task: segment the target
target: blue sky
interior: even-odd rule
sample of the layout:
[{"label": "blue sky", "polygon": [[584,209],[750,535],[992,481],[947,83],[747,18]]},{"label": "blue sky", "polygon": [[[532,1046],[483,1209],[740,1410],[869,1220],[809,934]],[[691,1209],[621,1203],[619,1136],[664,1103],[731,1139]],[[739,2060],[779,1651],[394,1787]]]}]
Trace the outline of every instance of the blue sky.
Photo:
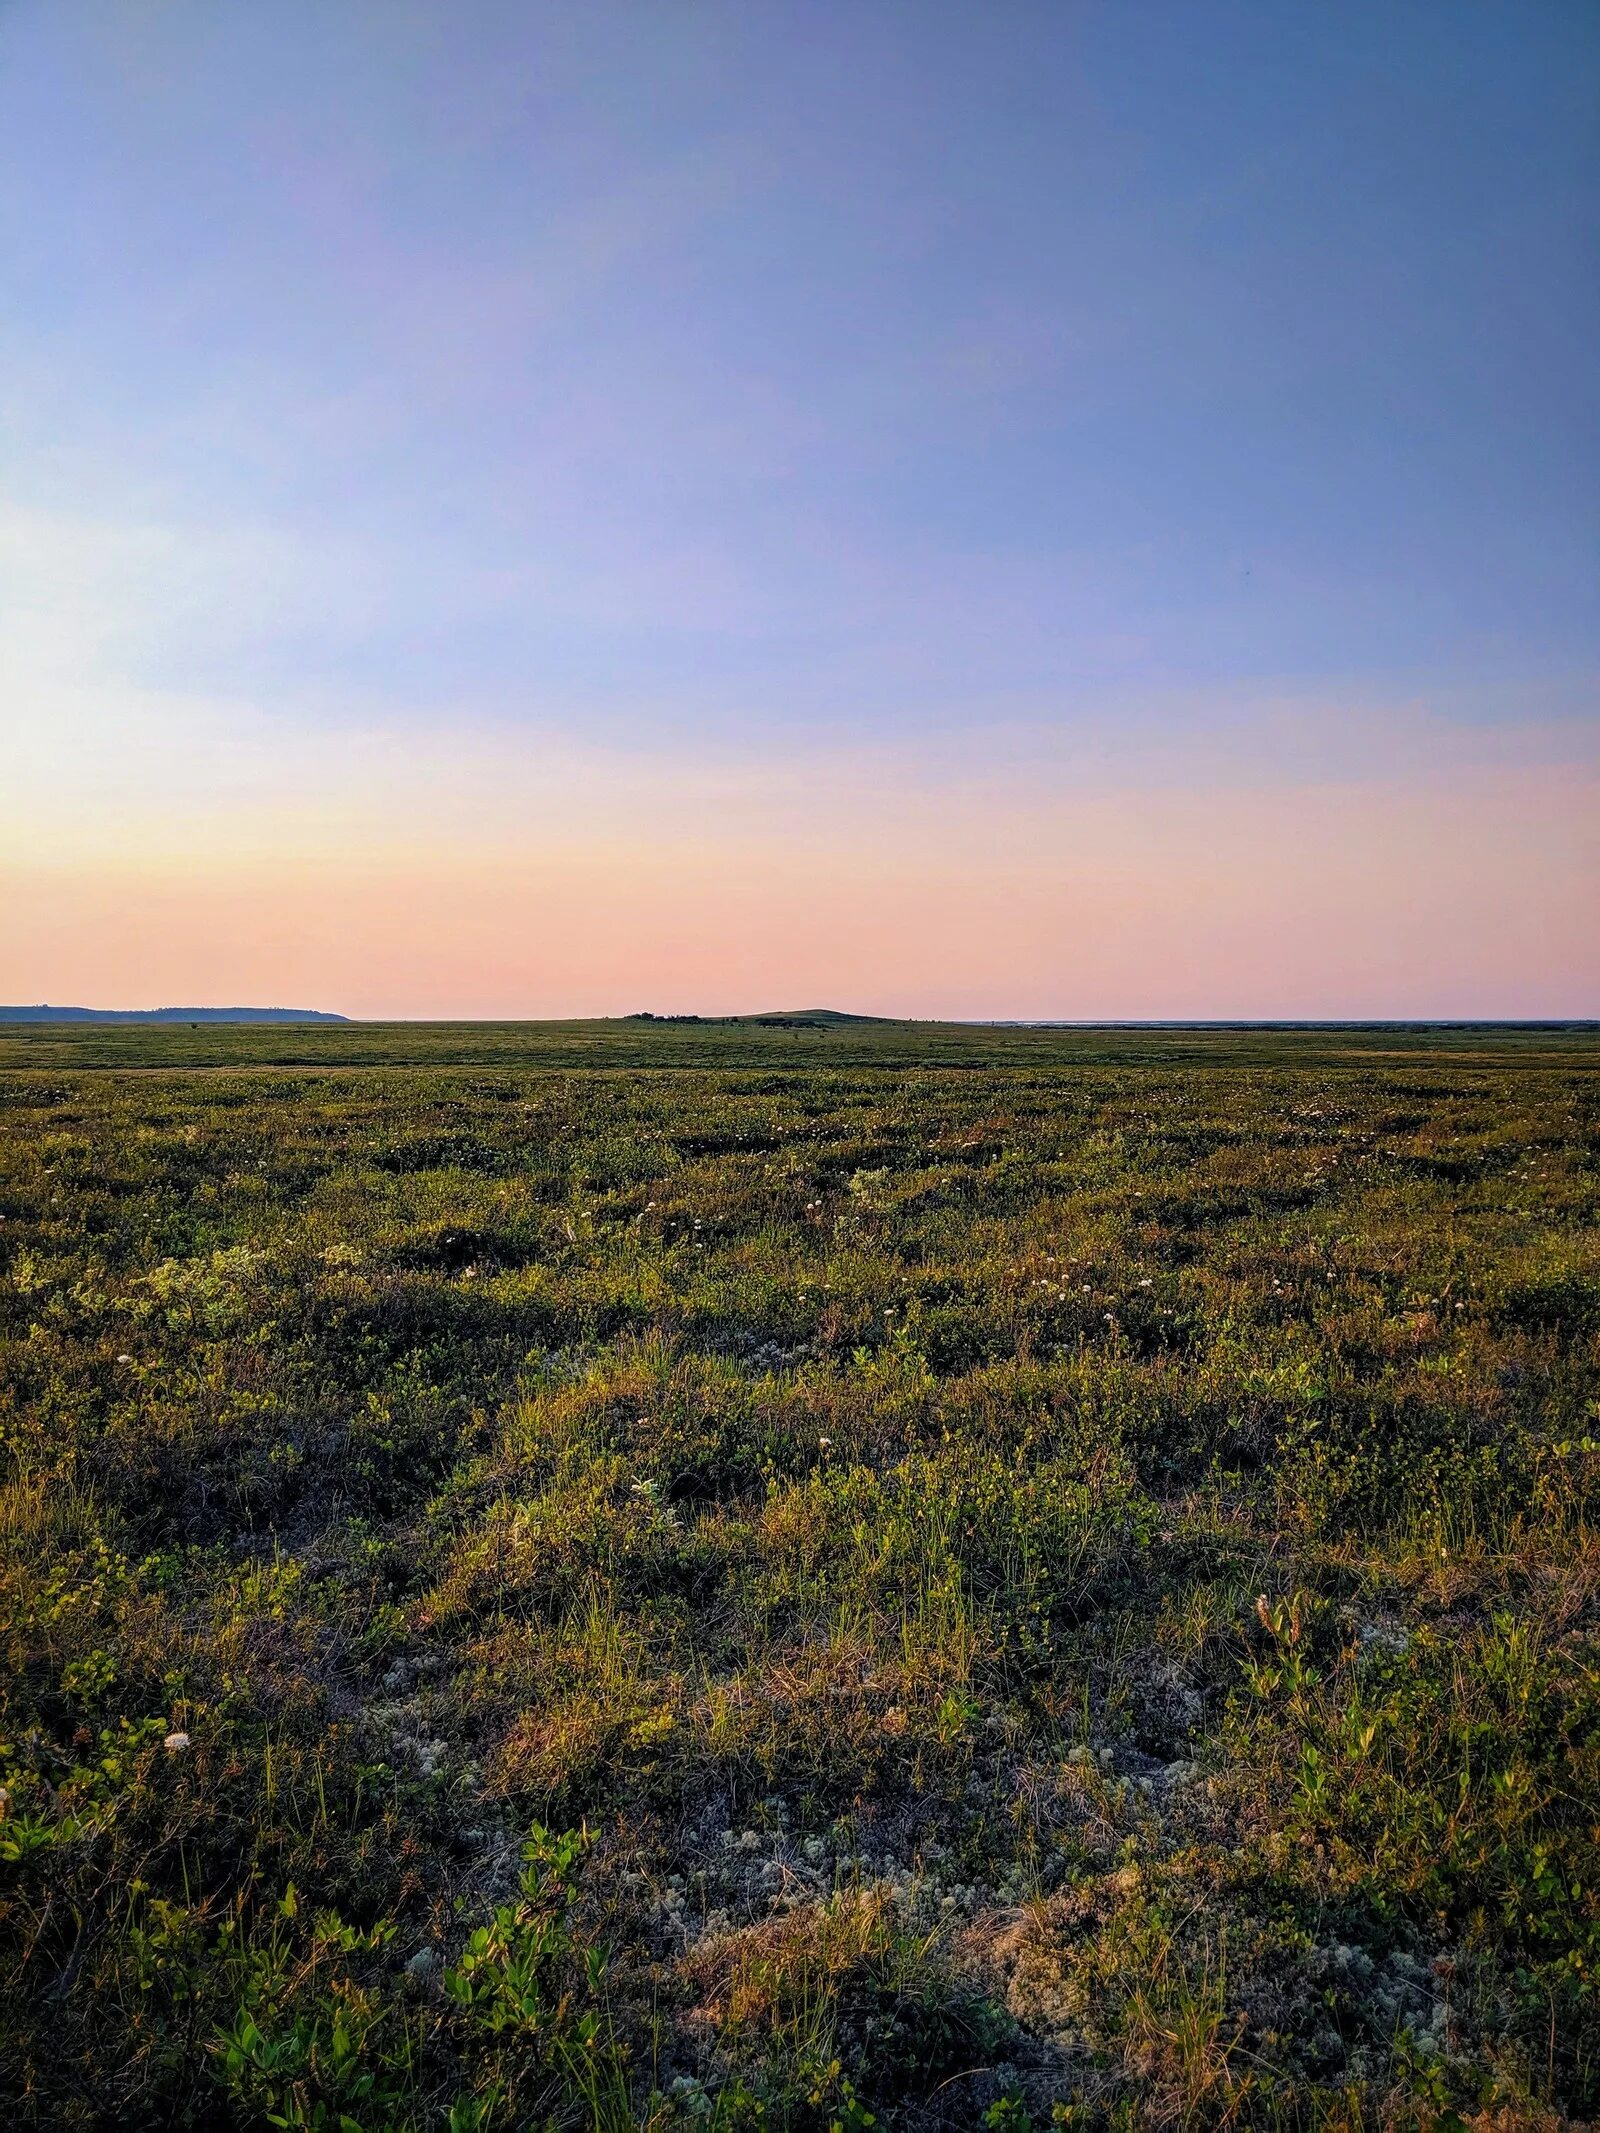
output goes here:
[{"label": "blue sky", "polygon": [[[760,763],[825,778],[867,752],[886,795],[1005,759],[1024,780],[1118,776],[1230,791],[1242,780],[1427,775],[1593,772],[1600,645],[1600,126],[1600,12],[1573,4],[894,4],[529,6],[12,0],[0,9],[0,550],[13,620],[7,719],[26,734],[44,818],[68,822],[86,753],[128,791],[168,744],[225,767],[244,727],[296,777],[332,733],[438,752],[463,732],[510,750],[704,772]],[[224,768],[189,804],[237,809],[238,776]]]}]

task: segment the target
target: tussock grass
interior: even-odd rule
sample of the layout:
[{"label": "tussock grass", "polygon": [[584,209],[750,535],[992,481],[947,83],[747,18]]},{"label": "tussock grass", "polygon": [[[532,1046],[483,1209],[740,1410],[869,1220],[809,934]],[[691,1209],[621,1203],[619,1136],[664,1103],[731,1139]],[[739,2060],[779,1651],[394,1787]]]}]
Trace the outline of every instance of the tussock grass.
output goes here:
[{"label": "tussock grass", "polygon": [[1600,1051],[1580,1032],[1004,1032],[660,1024],[516,1030],[10,1031],[0,1058],[0,2090],[33,2126],[356,2128],[1550,2127],[1600,2115]]}]

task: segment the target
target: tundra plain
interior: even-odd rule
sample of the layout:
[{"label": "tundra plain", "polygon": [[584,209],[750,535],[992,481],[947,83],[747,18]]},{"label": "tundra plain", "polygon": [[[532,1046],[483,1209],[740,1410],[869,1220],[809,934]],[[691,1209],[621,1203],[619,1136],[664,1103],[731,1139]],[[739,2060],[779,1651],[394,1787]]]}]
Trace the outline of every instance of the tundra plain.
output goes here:
[{"label": "tundra plain", "polygon": [[1045,1030],[766,1022],[0,1029],[0,2085],[22,2125],[77,2128],[619,2129],[1556,2127],[1600,2114],[1600,1034],[1575,1028]]}]

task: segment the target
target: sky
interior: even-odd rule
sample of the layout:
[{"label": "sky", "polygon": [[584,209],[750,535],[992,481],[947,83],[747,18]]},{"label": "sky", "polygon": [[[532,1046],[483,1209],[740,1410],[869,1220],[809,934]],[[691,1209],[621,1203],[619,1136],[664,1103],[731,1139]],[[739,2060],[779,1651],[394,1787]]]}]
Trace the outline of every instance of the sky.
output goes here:
[{"label": "sky", "polygon": [[1587,0],[905,0],[454,0],[0,0],[0,999],[100,1005],[288,1003],[368,1016],[531,1016],[821,1006],[912,1015],[1080,1017],[1600,1015],[1600,12]]}]

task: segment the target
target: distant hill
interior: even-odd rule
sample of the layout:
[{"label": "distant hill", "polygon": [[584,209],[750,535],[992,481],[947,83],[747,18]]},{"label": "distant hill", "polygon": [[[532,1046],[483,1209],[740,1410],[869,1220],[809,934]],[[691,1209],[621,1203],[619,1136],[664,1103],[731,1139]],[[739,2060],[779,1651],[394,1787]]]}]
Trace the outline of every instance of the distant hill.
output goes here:
[{"label": "distant hill", "polygon": [[882,1023],[886,1018],[821,1008],[801,1008],[803,1009],[767,1011],[749,1018],[760,1024],[772,1023],[835,1026]]},{"label": "distant hill", "polygon": [[794,1010],[772,1010],[741,1019],[763,1028],[819,1029],[872,1024],[885,1019],[822,1008],[805,1008]]},{"label": "distant hill", "polygon": [[42,1004],[23,1006],[0,1006],[1,1023],[328,1023],[343,1023],[350,1019],[338,1014],[299,1008],[223,1007],[171,1007],[143,1010],[114,1010]]},{"label": "distant hill", "polygon": [[659,1014],[641,1010],[622,1019],[632,1022],[667,1024],[713,1024],[719,1026],[752,1026],[768,1028],[822,1028],[883,1022],[883,1018],[820,1008],[806,1008],[794,1010],[776,1010],[747,1015],[705,1016],[690,1013],[674,1014]]}]

